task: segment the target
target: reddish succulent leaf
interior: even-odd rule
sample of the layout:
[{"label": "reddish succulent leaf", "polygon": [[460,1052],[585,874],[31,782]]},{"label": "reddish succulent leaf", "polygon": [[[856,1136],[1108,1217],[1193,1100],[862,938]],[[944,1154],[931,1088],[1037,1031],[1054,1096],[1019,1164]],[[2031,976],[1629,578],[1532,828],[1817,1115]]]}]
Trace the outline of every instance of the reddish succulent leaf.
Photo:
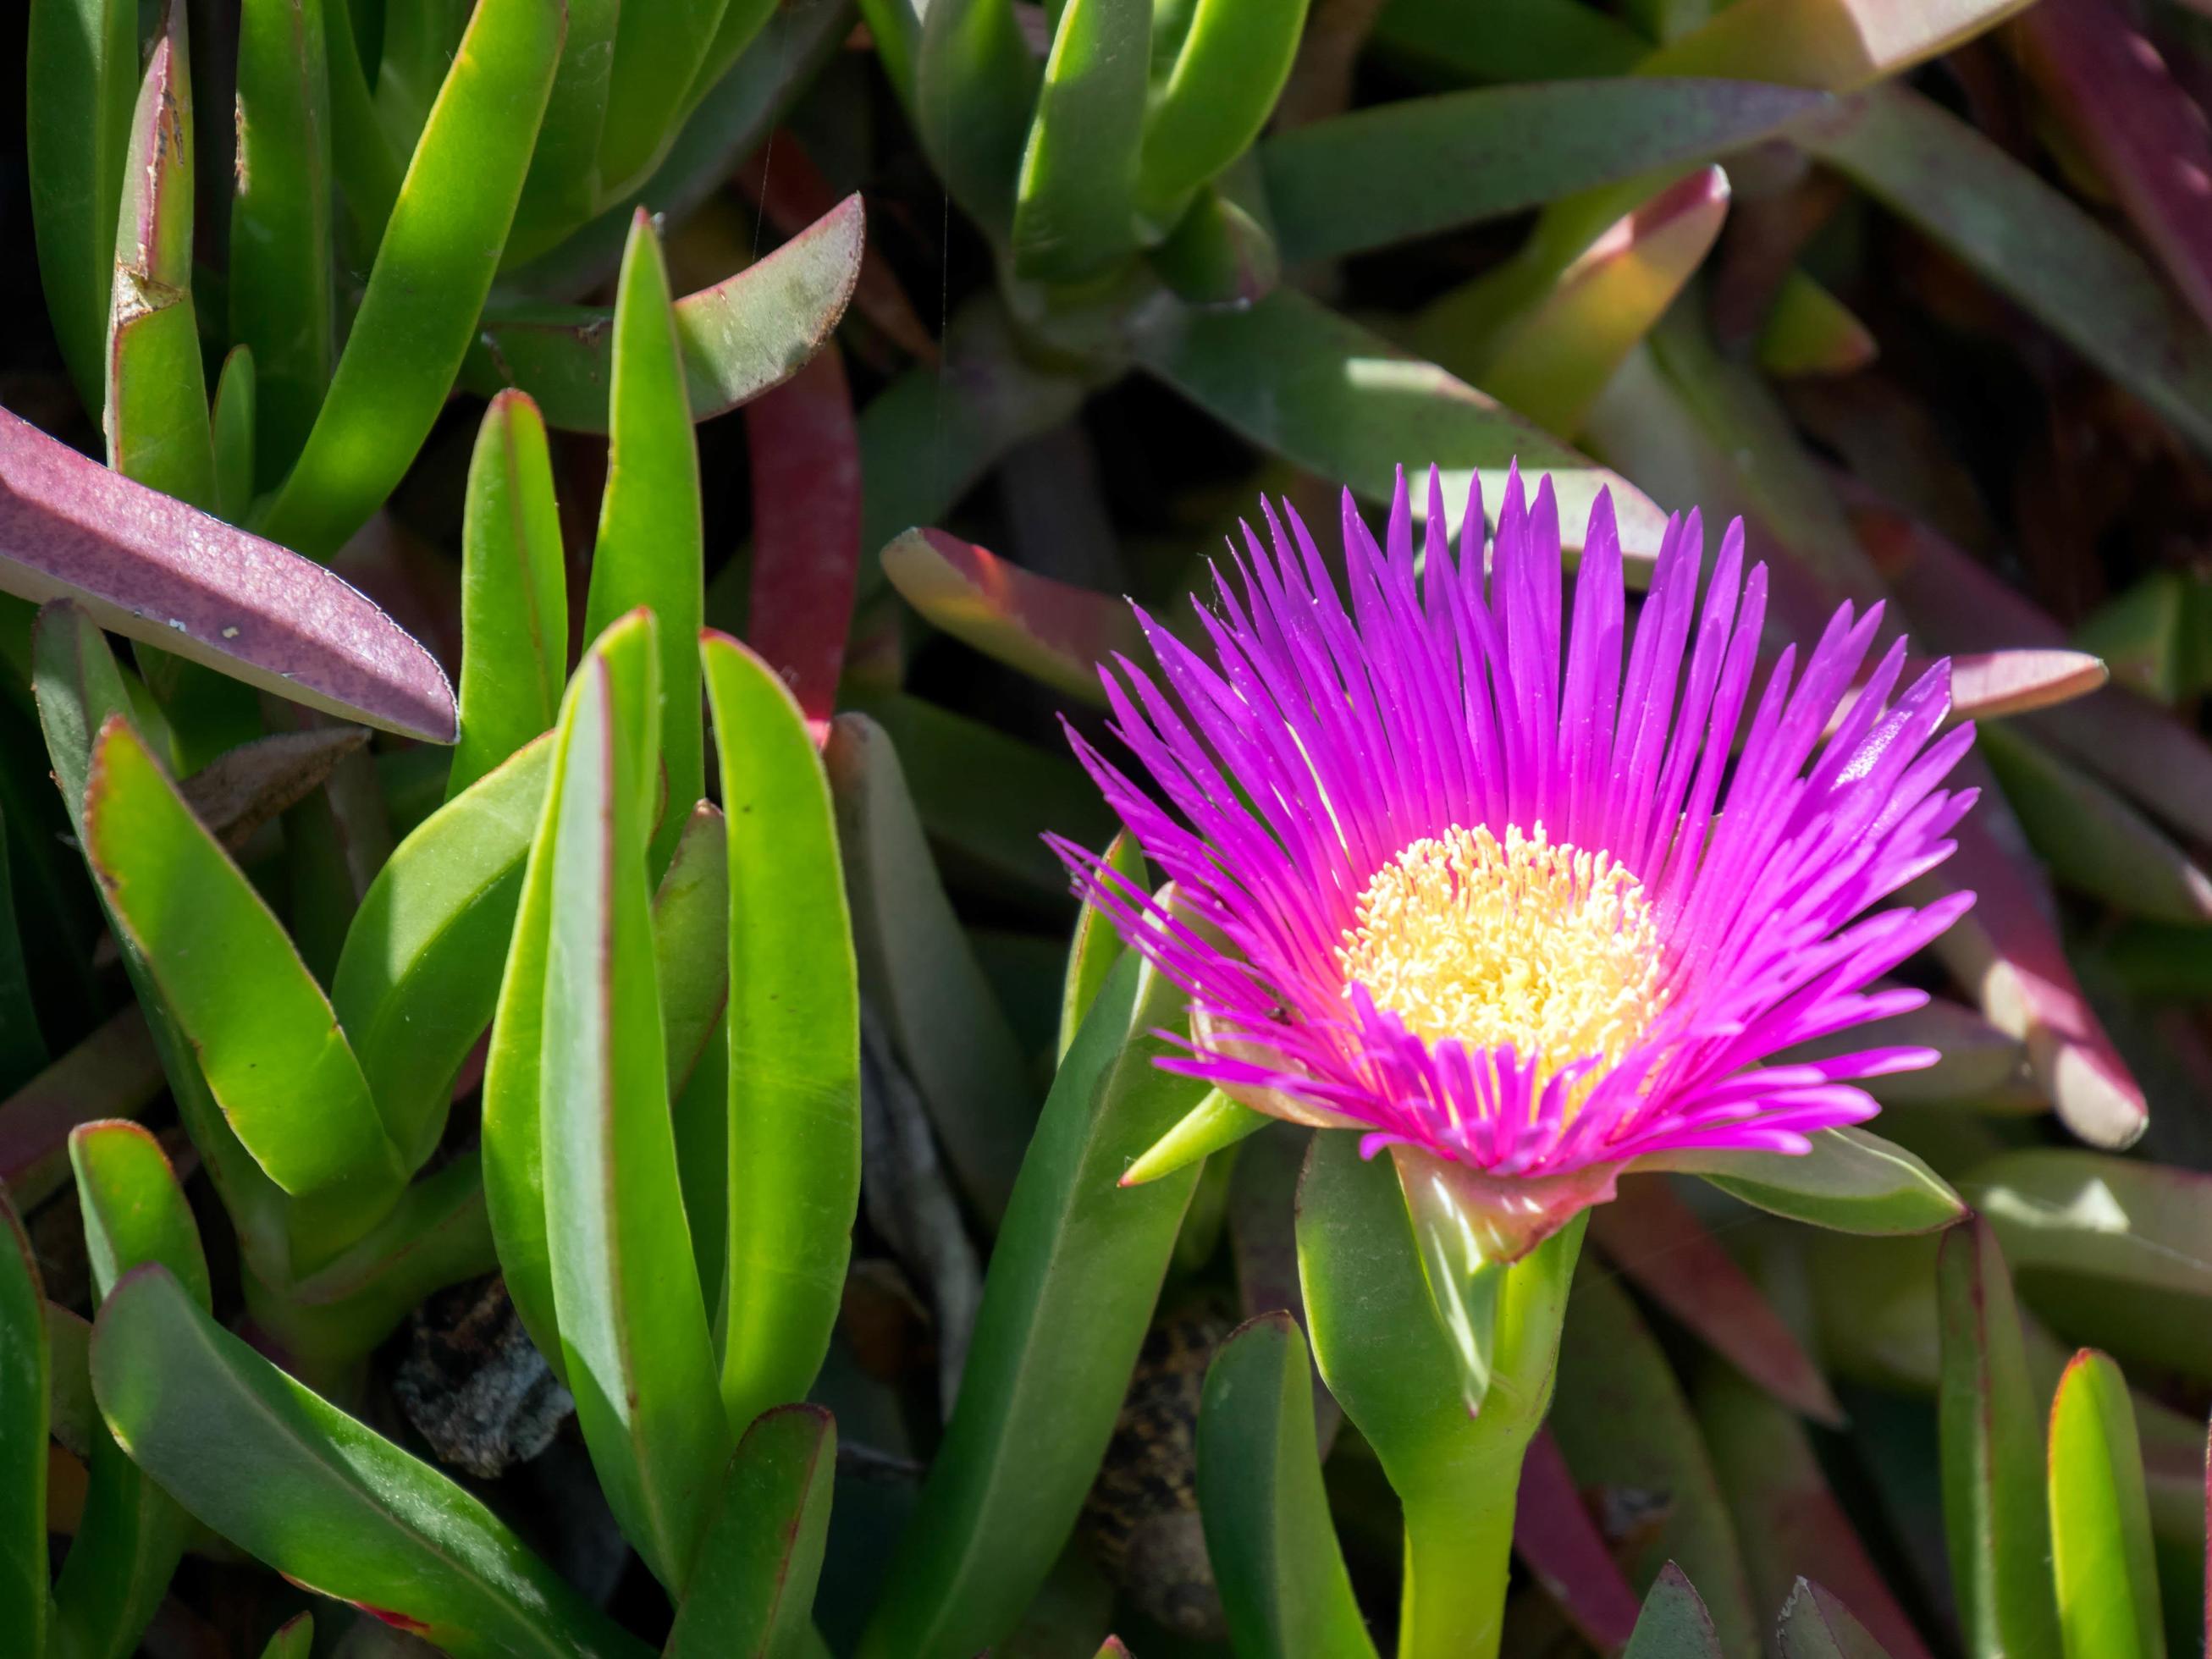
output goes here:
[{"label": "reddish succulent leaf", "polygon": [[104,1119],[133,1117],[154,1100],[165,1085],[160,1059],[139,1010],[134,1005],[112,1018],[0,1104],[0,1181],[18,1208],[27,1212],[69,1181],[68,1141],[70,1132],[82,1124]]},{"label": "reddish succulent leaf", "polygon": [[1117,653],[1146,654],[1141,632],[1127,606],[1119,600],[1024,570],[982,549],[935,529],[918,529],[896,537],[882,552],[882,568],[902,596],[929,621],[975,648],[1072,696],[1102,702],[1096,665]]},{"label": "reddish succulent leaf", "polygon": [[[2085,653],[2059,649],[2010,649],[1957,655],[1952,659],[1953,720],[1997,719],[2069,702],[2104,688],[2109,675],[2101,659]],[[1908,679],[1918,665],[1907,663]]]},{"label": "reddish succulent leaf", "polygon": [[1907,890],[1917,902],[1960,888],[1977,893],[1977,904],[1933,946],[1962,985],[1972,991],[1991,1024],[2026,1042],[2031,1064],[2067,1127],[2091,1145],[2121,1148],[2138,1139],[2148,1121],[2146,1098],[2079,988],[2051,917],[2048,894],[2038,890],[2039,875],[1992,833],[1991,823],[2012,823],[1992,790],[1953,833],[1958,849],[1940,872]]},{"label": "reddish succulent leaf", "polygon": [[2070,134],[2087,151],[2173,283],[2201,317],[2212,324],[2212,216],[2206,213],[2206,192],[2212,188],[2212,149],[2203,113],[2171,74],[2131,10],[2114,0],[2045,0],[2026,11],[2015,33],[2028,71]]},{"label": "reddish succulent leaf", "polygon": [[434,742],[452,743],[457,730],[453,692],[431,653],[354,589],[315,563],[109,471],[8,411],[0,410],[0,589],[39,603],[60,597],[76,599],[101,626],[223,672],[280,696],[350,720]]},{"label": "reddish succulent leaf", "polygon": [[1547,1429],[1538,1431],[1525,1454],[1516,1501],[1514,1530],[1515,1551],[1576,1627],[1595,1645],[1609,1651],[1624,1645],[1633,1631],[1641,1607],[1587,1508],[1557,1443]]},{"label": "reddish succulent leaf", "polygon": [[[738,170],[737,183],[770,224],[786,235],[797,235],[838,207],[839,198],[793,131],[782,127]],[[851,303],[859,313],[895,343],[923,363],[936,364],[939,349],[880,252],[872,245],[863,250]]]},{"label": "reddish succulent leaf", "polygon": [[181,781],[179,788],[192,810],[228,850],[236,852],[264,823],[300,802],[328,781],[341,761],[366,744],[368,733],[359,726],[318,726],[278,732],[232,749]]},{"label": "reddish succulent leaf", "polygon": [[820,742],[833,712],[854,604],[860,552],[860,461],[857,427],[842,358],[833,341],[789,380],[757,398],[745,410],[755,504],[755,544],[747,631],[751,647],[786,680]]},{"label": "reddish succulent leaf", "polygon": [[1794,1409],[1832,1426],[1844,1416],[1819,1369],[1747,1274],[1662,1179],[1646,1178],[1625,1182],[1613,1202],[1594,1210],[1590,1236],[1621,1273],[1753,1382]]}]

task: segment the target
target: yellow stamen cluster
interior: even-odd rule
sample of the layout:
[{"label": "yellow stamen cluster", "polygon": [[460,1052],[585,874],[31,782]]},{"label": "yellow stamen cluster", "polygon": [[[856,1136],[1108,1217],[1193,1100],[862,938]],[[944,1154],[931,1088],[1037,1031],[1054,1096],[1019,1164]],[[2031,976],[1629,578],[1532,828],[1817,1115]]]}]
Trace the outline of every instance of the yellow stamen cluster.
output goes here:
[{"label": "yellow stamen cluster", "polygon": [[1666,1000],[1654,908],[1638,878],[1607,854],[1548,842],[1540,823],[1529,837],[1510,826],[1502,844],[1486,827],[1452,829],[1408,844],[1369,881],[1337,955],[1347,982],[1364,985],[1375,1000],[1429,1042],[1455,1037],[1477,1048],[1511,1046],[1520,1056],[1537,1055],[1540,1079],[1584,1058],[1601,1058],[1609,1070],[1656,1015]]}]

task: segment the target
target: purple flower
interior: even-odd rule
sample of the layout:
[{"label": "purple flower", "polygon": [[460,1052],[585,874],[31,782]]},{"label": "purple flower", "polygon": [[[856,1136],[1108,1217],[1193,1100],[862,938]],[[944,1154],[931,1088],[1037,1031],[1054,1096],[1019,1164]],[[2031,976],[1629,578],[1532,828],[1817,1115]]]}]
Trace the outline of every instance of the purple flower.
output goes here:
[{"label": "purple flower", "polygon": [[1854,692],[1881,616],[1840,610],[1797,672],[1791,647],[1752,696],[1768,584],[1763,565],[1744,574],[1741,525],[1730,526],[1699,605],[1700,517],[1672,520],[1632,637],[1610,500],[1597,500],[1567,620],[1557,509],[1548,478],[1528,505],[1513,474],[1486,570],[1478,493],[1452,557],[1439,479],[1431,470],[1424,568],[1402,473],[1382,548],[1344,496],[1349,611],[1303,523],[1265,507],[1270,547],[1247,528],[1234,584],[1215,573],[1218,614],[1199,608],[1212,661],[1139,612],[1164,685],[1126,658],[1102,673],[1115,721],[1148,787],[1074,736],[1078,755],[1173,891],[1147,897],[1080,848],[1054,842],[1082,890],[1192,1001],[1189,1051],[1164,1061],[1273,1115],[1366,1132],[1364,1149],[1419,1148],[1453,1164],[1455,1180],[1555,1178],[1574,1207],[1608,1195],[1618,1169],[1633,1158],[1705,1148],[1804,1152],[1809,1133],[1872,1117],[1877,1107],[1855,1080],[1931,1063],[1929,1050],[1887,1046],[1811,1062],[1765,1063],[1791,1046],[1923,1003],[1920,991],[1870,987],[1960,915],[1972,896],[1866,914],[1942,860],[1975,793],[1938,787],[1972,741],[1970,726],[1937,735],[1950,707],[1948,662],[1897,692],[1905,647],[1893,641]]}]

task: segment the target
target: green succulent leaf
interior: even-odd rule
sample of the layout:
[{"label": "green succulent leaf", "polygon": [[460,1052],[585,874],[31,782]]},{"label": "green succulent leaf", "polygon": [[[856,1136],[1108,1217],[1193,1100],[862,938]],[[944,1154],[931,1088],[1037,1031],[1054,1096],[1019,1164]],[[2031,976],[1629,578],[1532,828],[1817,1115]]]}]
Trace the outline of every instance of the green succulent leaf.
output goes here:
[{"label": "green succulent leaf", "polygon": [[273,1633],[263,1650],[261,1659],[312,1659],[314,1626],[312,1615],[303,1613],[295,1616]]},{"label": "green succulent leaf", "polygon": [[826,1547],[836,1460],[836,1431],[830,1413],[816,1407],[793,1403],[770,1409],[748,1427],[728,1468],[717,1513],[702,1544],[698,1566],[664,1651],[664,1659],[794,1659],[815,1650],[810,1613]]},{"label": "green succulent leaf", "polygon": [[2066,1659],[2091,1659],[2118,1652],[2162,1659],[2166,1650],[2140,1441],[2124,1379],[2112,1359],[2094,1350],[2084,1350],[2069,1363],[2058,1384],[2050,1418],[2048,1480],[2053,1566],[2061,1631]]},{"label": "green succulent leaf", "polygon": [[1923,1233],[1953,1224],[1966,1213],[1966,1205],[1944,1181],[1915,1154],[1859,1128],[1822,1130],[1812,1137],[1813,1149],[1803,1154],[1704,1149],[1663,1154],[1639,1161],[1638,1168],[1695,1173],[1735,1197],[1774,1214],[1848,1232],[1875,1234]]},{"label": "green succulent leaf", "polygon": [[87,410],[98,418],[103,410],[118,216],[135,106],[140,88],[139,9],[135,0],[32,0],[25,46],[27,179],[43,288],[58,343]]},{"label": "green succulent leaf", "polygon": [[1013,265],[1019,276],[1069,283],[1097,276],[1137,245],[1136,172],[1146,110],[1151,19],[1150,0],[1066,0],[1061,9],[1020,169],[1012,231]]},{"label": "green succulent leaf", "polygon": [[1650,1587],[1623,1659],[1723,1659],[1723,1651],[1711,1616],[1687,1576],[1672,1562],[1664,1566]]},{"label": "green succulent leaf", "polygon": [[568,632],[566,574],[545,423],[527,395],[509,391],[493,397],[481,425],[469,472],[462,527],[462,665],[459,690],[460,730],[447,782],[447,799],[457,796],[554,723],[565,678]]},{"label": "green succulent leaf", "polygon": [[1255,5],[1242,0],[1198,0],[1172,66],[1153,94],[1142,141],[1137,189],[1139,209],[1158,224],[1169,224],[1194,192],[1241,158],[1258,137],[1289,76],[1308,12],[1305,0]]},{"label": "green succulent leaf", "polygon": [[615,74],[618,27],[624,10],[620,0],[568,0],[566,30],[537,143],[520,197],[501,264],[511,268],[549,250],[589,221],[605,204],[608,196],[599,160]]},{"label": "green succulent leaf", "polygon": [[2060,1650],[2060,1632],[2049,1567],[2052,1540],[2045,1498],[2045,1459],[2039,1396],[2030,1379],[2011,1280],[1993,1230],[1978,1218],[1948,1233],[1939,1252],[1938,1285],[1941,1340],[1939,1406],[1944,1525],[1966,1650],[1981,1659],[2014,1655],[2057,1655]]},{"label": "green succulent leaf", "polygon": [[1057,1075],[999,1234],[953,1416],[889,1571],[882,1598],[859,1650],[867,1659],[963,1659],[1010,1632],[1067,1540],[1112,1431],[1197,1175],[1195,1169],[1130,1192],[1116,1184],[1127,1162],[1185,1112],[1203,1085],[1159,1069],[1154,1061],[1169,1048],[1153,1032],[1182,1024],[1182,994],[1132,954],[1114,969]]},{"label": "green succulent leaf", "polygon": [[[1055,1060],[1063,1059],[1078,1035],[1082,1021],[1126,948],[1111,921],[1096,904],[1085,902],[1080,909],[1070,944],[1063,980]],[[1103,856],[1107,867],[1135,891],[1150,892],[1152,881],[1148,865],[1133,837],[1125,830],[1116,833]]]},{"label": "green succulent leaf", "polygon": [[367,288],[319,414],[295,465],[255,527],[269,538],[319,558],[331,556],[384,501],[416,454],[450,392],[495,273],[532,150],[560,48],[565,12],[561,0],[485,0],[473,9],[384,228]]},{"label": "green succulent leaf", "polygon": [[52,1376],[44,1290],[33,1249],[4,1192],[0,1194],[0,1418],[11,1426],[0,1439],[0,1635],[11,1650],[30,1656],[45,1653],[49,1613],[47,1521],[47,1432]]},{"label": "green succulent leaf", "polygon": [[214,509],[220,516],[234,522],[244,520],[250,508],[253,494],[258,394],[255,364],[251,348],[240,343],[224,357],[210,416],[213,446],[215,491]]},{"label": "green succulent leaf", "polygon": [[915,47],[914,114],[919,137],[933,167],[964,211],[988,230],[1002,237],[1011,229],[1023,162],[1043,75],[1022,33],[1011,0],[947,0],[925,11]]},{"label": "green succulent leaf", "polygon": [[[335,289],[332,270],[332,131],[324,0],[246,0],[239,13],[236,98],[237,188],[232,209],[228,281],[231,338],[252,349],[259,374],[256,434],[258,484],[272,487],[283,478],[313,422],[329,382],[333,355]],[[340,30],[352,27],[346,6],[336,12]]]},{"label": "green succulent leaf", "polygon": [[1817,1584],[1800,1577],[1781,1612],[1778,1638],[1784,1659],[1889,1659],[1887,1655],[1852,1614],[1836,1597]]},{"label": "green succulent leaf", "polygon": [[125,1276],[111,1294],[94,1328],[91,1368],[102,1412],[130,1455],[200,1521],[304,1587],[364,1608],[464,1659],[643,1659],[648,1650],[616,1628],[539,1560],[475,1498],[290,1378],[212,1320],[163,1267],[149,1265]]},{"label": "green succulent leaf", "polygon": [[689,112],[686,95],[732,5],[741,8],[757,22],[768,9],[755,0],[667,0],[667,3],[620,6],[599,148],[599,170],[611,193],[620,193],[642,183],[665,150],[678,125]]},{"label": "green succulent leaf", "polygon": [[1305,1343],[1292,1316],[1279,1310],[1249,1322],[1223,1343],[1207,1371],[1197,1431],[1197,1489],[1209,1555],[1238,1654],[1286,1659],[1322,1652],[1351,1659],[1376,1653],[1352,1589],[1323,1487],[1315,1427],[1315,1395]]},{"label": "green succulent leaf", "polygon": [[860,995],[837,834],[828,780],[805,716],[779,675],[738,641],[709,631],[700,647],[714,716],[727,821],[727,1239],[723,1297],[716,1313],[722,1398],[734,1433],[772,1405],[806,1396],[826,1354],[842,1294],[860,1183]]},{"label": "green succulent leaf", "polygon": [[703,609],[703,549],[698,465],[662,252],[650,219],[641,209],[625,252],[616,305],[611,404],[611,450],[585,614],[586,637],[600,636],[617,618],[641,606],[651,610],[658,623],[659,707],[657,721],[668,810],[652,836],[652,871],[665,870],[691,805],[703,792],[703,739],[700,665],[696,642]]}]

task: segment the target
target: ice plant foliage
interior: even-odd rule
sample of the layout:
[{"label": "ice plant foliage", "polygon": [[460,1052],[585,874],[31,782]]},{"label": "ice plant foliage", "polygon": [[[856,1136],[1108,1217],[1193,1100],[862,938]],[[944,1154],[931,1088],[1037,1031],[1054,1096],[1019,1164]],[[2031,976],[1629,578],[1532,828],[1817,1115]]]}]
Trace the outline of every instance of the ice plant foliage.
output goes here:
[{"label": "ice plant foliage", "polygon": [[1972,738],[1968,726],[1939,734],[1950,705],[1947,662],[1898,690],[1905,646],[1893,640],[1862,680],[1882,617],[1843,607],[1803,660],[1786,648],[1753,697],[1768,580],[1731,525],[1705,582],[1700,515],[1671,520],[1641,614],[1631,629],[1610,501],[1598,498],[1568,609],[1557,507],[1548,477],[1529,501],[1515,472],[1488,548],[1478,485],[1453,552],[1440,479],[1431,471],[1422,556],[1402,474],[1381,546],[1344,496],[1344,595],[1297,514],[1266,507],[1267,541],[1246,527],[1233,582],[1216,570],[1218,611],[1198,610],[1212,660],[1139,612],[1162,679],[1124,658],[1103,673],[1114,723],[1148,786],[1075,736],[1077,753],[1173,890],[1172,901],[1135,892],[1091,854],[1058,842],[1082,890],[1193,1000],[1193,1042],[1167,1063],[1276,1115],[1366,1132],[1363,1149],[1413,1148],[1544,1218],[1518,1242],[1524,1249],[1640,1157],[1713,1148],[1803,1152],[1810,1133],[1875,1114],[1857,1079],[1932,1063],[1932,1051],[1891,1045],[1806,1063],[1769,1063],[1791,1046],[1923,1003],[1922,992],[1872,983],[1946,928],[1972,897],[1868,912],[1943,858],[1975,792],[1941,787]]}]

